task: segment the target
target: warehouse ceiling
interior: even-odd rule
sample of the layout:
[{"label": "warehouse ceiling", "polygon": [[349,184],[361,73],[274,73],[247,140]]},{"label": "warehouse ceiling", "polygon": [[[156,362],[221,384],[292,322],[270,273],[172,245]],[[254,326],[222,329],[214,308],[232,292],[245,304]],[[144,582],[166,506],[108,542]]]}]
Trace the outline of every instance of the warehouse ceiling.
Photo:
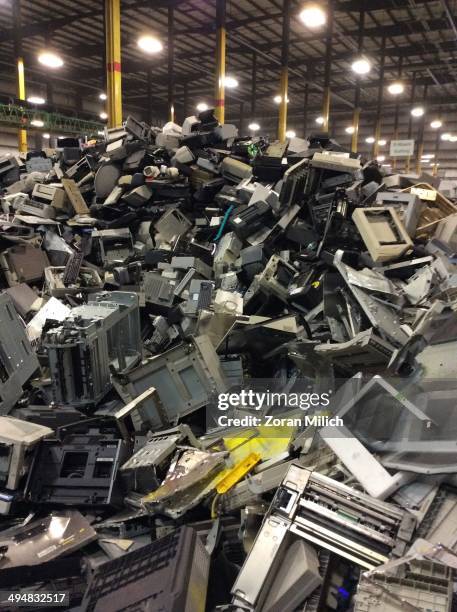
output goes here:
[{"label": "warehouse ceiling", "polygon": [[[455,0],[335,0],[334,27],[332,46],[331,87],[332,91],[331,114],[332,128],[337,131],[339,118],[346,123],[353,107],[356,78],[350,67],[358,48],[360,11],[364,10],[363,52],[374,62],[370,74],[361,79],[362,124],[375,110],[378,97],[381,51],[385,39],[385,71],[386,86],[401,74],[407,88],[399,99],[410,107],[413,80],[416,101],[424,100],[429,113],[437,115],[450,111],[457,101],[457,13]],[[121,0],[122,67],[124,104],[145,117],[166,118],[169,73],[167,51],[169,8],[174,9],[174,74],[177,117],[182,117],[186,99],[189,112],[199,100],[211,103],[213,96],[215,33],[215,0]],[[52,91],[67,91],[75,97],[74,111],[84,112],[81,100],[98,100],[98,94],[105,89],[103,1],[98,0],[21,0],[23,48],[29,89],[50,96]],[[273,97],[278,94],[282,28],[282,0],[227,0],[227,73],[239,79],[239,88],[228,92],[227,115],[236,120],[241,112],[247,121],[255,118],[273,126],[277,112]],[[308,88],[307,120],[312,121],[322,108],[326,39],[325,29],[318,32],[307,29],[297,17],[303,2],[293,2],[290,38],[289,116],[296,122],[305,112],[305,92]],[[3,78],[14,80],[14,28],[11,0],[0,0],[0,60]],[[43,70],[37,62],[37,52],[44,47],[57,49],[66,63],[59,71]],[[146,56],[136,45],[137,37],[143,32],[152,33],[163,42],[164,50],[156,56]],[[384,91],[383,114],[391,117],[397,100]],[[252,117],[252,100],[255,89],[255,117]],[[409,122],[409,112],[399,120]],[[256,81],[252,79],[254,63],[256,67]]]}]

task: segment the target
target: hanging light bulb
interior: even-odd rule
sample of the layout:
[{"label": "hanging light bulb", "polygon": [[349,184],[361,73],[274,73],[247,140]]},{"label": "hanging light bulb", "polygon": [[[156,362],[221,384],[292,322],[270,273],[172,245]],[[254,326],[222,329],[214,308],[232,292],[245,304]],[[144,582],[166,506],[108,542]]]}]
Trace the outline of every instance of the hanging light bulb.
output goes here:
[{"label": "hanging light bulb", "polygon": [[359,58],[352,63],[351,67],[353,71],[357,74],[362,75],[368,74],[370,72],[371,68],[371,63],[365,58]]},{"label": "hanging light bulb", "polygon": [[326,13],[318,4],[306,4],[300,13],[299,16],[304,25],[312,29],[316,29],[323,26],[327,21],[327,17]]},{"label": "hanging light bulb", "polygon": [[388,87],[388,92],[392,95],[399,95],[403,93],[404,91],[404,87],[403,83],[399,82],[393,82],[395,83],[391,83]]}]

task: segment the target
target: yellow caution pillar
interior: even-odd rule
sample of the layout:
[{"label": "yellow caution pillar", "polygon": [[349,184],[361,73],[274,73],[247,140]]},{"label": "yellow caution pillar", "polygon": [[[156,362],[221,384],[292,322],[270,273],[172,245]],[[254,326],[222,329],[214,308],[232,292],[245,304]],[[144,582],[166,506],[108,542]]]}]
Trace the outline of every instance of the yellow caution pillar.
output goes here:
[{"label": "yellow caution pillar", "polygon": [[225,120],[225,87],[226,65],[226,0],[216,0],[216,75],[215,98],[215,115],[219,123],[223,124]]},{"label": "yellow caution pillar", "polygon": [[353,116],[353,123],[352,123],[354,130],[352,134],[351,149],[351,153],[357,153],[358,147],[358,139],[360,119],[360,114],[361,110],[358,104],[358,99],[357,101],[357,105],[354,109]]},{"label": "yellow caution pillar", "polygon": [[287,115],[288,93],[288,67],[286,66],[281,68],[280,93],[281,99],[279,107],[278,137],[280,142],[284,142],[286,138],[285,134],[287,130]]},{"label": "yellow caution pillar", "polygon": [[279,109],[278,134],[278,138],[280,142],[286,141],[287,121],[288,87],[288,71],[289,49],[290,27],[290,0],[283,0],[283,12],[282,35],[281,71],[280,86],[280,93],[281,99]]},{"label": "yellow caution pillar", "polygon": [[[16,69],[16,92],[18,100],[25,101],[26,97],[25,86],[25,77],[24,62],[22,52],[22,35],[21,12],[21,0],[15,0],[12,4],[13,12],[14,34],[14,46]],[[18,148],[19,152],[23,153],[27,152],[27,133],[25,129],[21,128],[18,131]]]},{"label": "yellow caution pillar", "polygon": [[322,114],[324,121],[322,128],[323,132],[328,132],[329,130],[330,107],[331,99],[331,90],[330,86],[332,53],[333,45],[332,45],[334,14],[334,4],[333,0],[329,0],[327,7],[327,26],[326,49],[324,72],[324,88],[323,109]]},{"label": "yellow caution pillar", "polygon": [[[16,61],[17,61],[17,96],[20,101],[25,101],[26,97],[25,90],[25,79],[24,62],[22,57],[18,57]],[[27,152],[27,132],[24,128],[19,128],[18,133],[18,149],[21,154]]]},{"label": "yellow caution pillar", "polygon": [[174,92],[175,88],[174,77],[174,11],[173,7],[169,7],[168,10],[168,115],[169,121],[174,122],[175,120],[175,109]]},{"label": "yellow caution pillar", "polygon": [[108,127],[115,127],[122,125],[122,101],[121,72],[121,48],[120,25],[120,0],[105,0],[105,27],[106,61],[107,83],[107,99]]}]

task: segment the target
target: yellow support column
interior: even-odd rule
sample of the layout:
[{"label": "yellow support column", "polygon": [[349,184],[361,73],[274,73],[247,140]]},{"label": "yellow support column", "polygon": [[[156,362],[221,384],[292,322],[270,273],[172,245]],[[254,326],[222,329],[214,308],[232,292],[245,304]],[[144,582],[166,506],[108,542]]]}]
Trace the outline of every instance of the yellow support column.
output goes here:
[{"label": "yellow support column", "polygon": [[324,121],[322,125],[322,132],[328,132],[329,130],[330,103],[331,95],[330,87],[326,87],[324,90],[323,111],[323,117]]},{"label": "yellow support column", "polygon": [[331,73],[332,51],[333,47],[332,43],[334,15],[334,0],[329,0],[327,6],[327,26],[326,49],[324,72],[324,88],[323,109],[322,114],[324,121],[322,127],[322,131],[327,132],[329,131],[329,121],[331,97],[331,90],[330,85]]},{"label": "yellow support column", "polygon": [[290,0],[283,0],[282,42],[281,63],[280,92],[281,100],[279,110],[278,133],[278,140],[283,143],[286,139],[287,123],[288,86],[288,72],[289,50],[290,28],[290,8],[291,4]]},{"label": "yellow support column", "polygon": [[226,16],[226,9],[225,0],[217,0],[216,9],[216,24],[217,28],[216,37],[216,75],[215,98],[215,115],[219,123],[223,124],[225,120],[225,87],[226,65],[226,30],[225,26]]},{"label": "yellow support column", "polygon": [[[22,57],[17,57],[17,96],[20,101],[25,101],[26,97],[25,90],[25,81],[24,62]],[[18,131],[18,149],[21,154],[27,152],[27,130],[20,128]]]},{"label": "yellow support column", "polygon": [[424,145],[421,141],[418,145],[418,149],[416,163],[416,173],[419,174],[421,173],[422,159],[422,157],[424,153]]},{"label": "yellow support column", "polygon": [[[12,3],[14,30],[14,51],[16,60],[16,92],[17,98],[21,101],[25,101],[26,97],[25,86],[25,76],[22,43],[21,3],[21,0],[16,0]],[[18,131],[18,149],[21,154],[27,152],[27,133],[25,129],[21,128]]]},{"label": "yellow support column", "polygon": [[373,145],[373,159],[377,159],[377,158],[379,154],[379,141],[381,137],[381,121],[379,118],[376,123],[375,130],[375,142]]},{"label": "yellow support column", "polygon": [[169,121],[174,122],[175,120],[175,110],[174,91],[175,87],[174,78],[174,11],[173,7],[169,7],[168,10],[168,115]]},{"label": "yellow support column", "polygon": [[353,119],[353,123],[354,131],[352,135],[351,150],[352,153],[356,153],[358,148],[358,135],[359,131],[360,113],[360,109],[361,108],[357,107],[354,110]]},{"label": "yellow support column", "polygon": [[122,98],[121,75],[121,51],[120,28],[120,0],[105,0],[105,21],[107,88],[107,97],[108,127],[114,127],[122,125]]},{"label": "yellow support column", "polygon": [[281,100],[279,108],[278,138],[280,142],[284,142],[286,139],[285,135],[287,130],[287,114],[288,92],[288,66],[283,66],[281,70],[280,91]]}]

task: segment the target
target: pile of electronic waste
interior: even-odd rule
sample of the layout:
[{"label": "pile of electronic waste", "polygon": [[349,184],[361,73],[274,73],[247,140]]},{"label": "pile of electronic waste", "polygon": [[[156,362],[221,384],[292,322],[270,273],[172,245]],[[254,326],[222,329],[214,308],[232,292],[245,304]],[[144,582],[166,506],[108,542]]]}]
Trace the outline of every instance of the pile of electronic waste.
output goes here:
[{"label": "pile of electronic waste", "polygon": [[0,610],[53,607],[86,611],[308,611],[452,610],[457,557],[457,359],[457,204],[434,176],[393,174],[344,150],[324,133],[279,143],[259,137],[240,137],[234,125],[219,125],[211,109],[159,130],[129,117],[121,128],[107,129],[103,141],[28,154],[26,159],[1,157],[0,268]]}]

